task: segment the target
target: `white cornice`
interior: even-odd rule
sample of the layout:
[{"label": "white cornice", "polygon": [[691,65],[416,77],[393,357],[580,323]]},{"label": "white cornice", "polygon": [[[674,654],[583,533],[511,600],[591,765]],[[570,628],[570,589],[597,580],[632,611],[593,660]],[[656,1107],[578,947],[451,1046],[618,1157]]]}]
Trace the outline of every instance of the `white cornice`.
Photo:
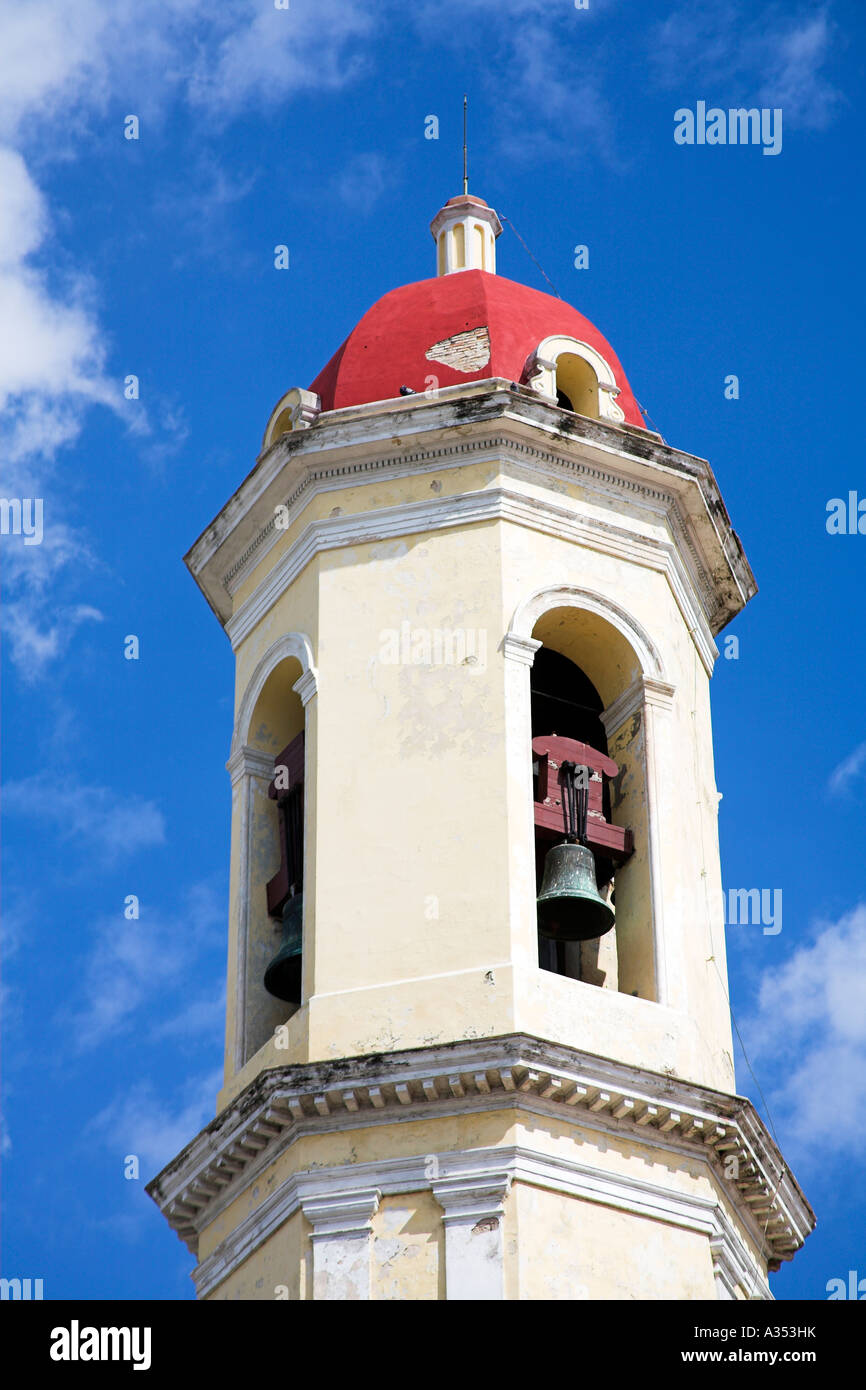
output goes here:
[{"label": "white cornice", "polygon": [[258,565],[281,534],[274,526],[275,506],[288,506],[293,525],[316,494],[365,481],[449,469],[489,457],[531,474],[571,472],[598,494],[633,493],[644,507],[657,510],[673,528],[683,568],[700,599],[704,620],[714,632],[730,620],[756,589],[740,544],[731,527],[708,463],[671,448],[649,432],[570,415],[507,383],[491,380],[442,390],[435,401],[408,398],[324,414],[312,429],[285,436],[271,448],[189,552],[186,562],[223,623],[231,614],[230,592]]},{"label": "white cornice", "polygon": [[[567,1117],[584,1128],[618,1132],[657,1150],[703,1157],[750,1236],[772,1262],[792,1257],[814,1225],[814,1215],[772,1139],[748,1100],[523,1035],[508,1036],[376,1056],[278,1068],[263,1072],[146,1188],[180,1237],[196,1252],[199,1232],[239,1197],[288,1146],[304,1135],[455,1114],[512,1108]],[[297,1177],[299,1202],[312,1175],[305,1172]],[[365,1186],[388,1191],[387,1179],[380,1176]]]}]

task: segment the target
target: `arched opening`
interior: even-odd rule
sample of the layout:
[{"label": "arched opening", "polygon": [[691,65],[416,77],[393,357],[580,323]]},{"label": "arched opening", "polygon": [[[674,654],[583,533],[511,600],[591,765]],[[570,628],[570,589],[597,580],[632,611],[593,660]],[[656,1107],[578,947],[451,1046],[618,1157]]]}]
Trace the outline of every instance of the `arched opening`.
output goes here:
[{"label": "arched opening", "polygon": [[465,230],[462,223],[458,223],[454,226],[453,233],[453,263],[452,268],[459,269],[465,268],[466,262]]},{"label": "arched opening", "polygon": [[562,352],[557,358],[555,379],[557,402],[561,407],[582,415],[599,419],[599,401],[598,378],[591,364],[575,353]]},{"label": "arched opening", "polygon": [[[301,974],[304,838],[305,715],[302,700],[293,687],[304,672],[299,659],[286,656],[269,674],[255,703],[249,723],[247,746],[267,756],[272,774],[269,781],[257,781],[250,811],[247,896],[248,914],[245,970],[244,1051],[248,1058],[271,1037],[276,1027],[287,1020],[301,1006]],[[298,951],[284,954],[283,966],[291,953],[291,969],[281,971],[282,980],[298,981],[291,998],[275,997],[265,986],[265,976],[287,939],[287,921],[295,935]]]},{"label": "arched opening", "polygon": [[[563,816],[564,797],[557,775],[563,753],[571,757],[593,772],[590,806],[598,806],[606,822],[610,822],[610,789],[603,772],[607,751],[606,731],[600,717],[604,705],[595,687],[580,667],[553,648],[542,647],[535,655],[530,677],[533,754],[533,794],[535,805],[535,839],[536,895],[540,891],[548,852],[561,841],[566,828]],[[544,934],[538,924],[539,967],[558,974],[613,988],[617,987],[615,940],[557,941]],[[615,859],[605,848],[594,843],[593,852],[597,890],[606,901],[614,900]]]},{"label": "arched opening", "polygon": [[475,244],[476,257],[475,257],[477,265],[482,269],[486,269],[484,227],[479,223],[473,224],[473,236]]},{"label": "arched opening", "polygon": [[565,829],[561,790],[557,782],[563,740],[573,741],[581,756],[575,760],[591,768],[588,846],[594,854],[598,892],[615,908],[615,928],[593,941],[561,942],[539,936],[539,965],[555,973],[647,999],[656,998],[644,735],[639,709],[613,726],[602,717],[641,676],[641,662],[629,641],[599,611],[569,606],[553,606],[535,620],[531,636],[543,644],[536,653],[530,673],[534,813],[537,891],[541,884],[545,858],[552,845],[562,841]]},{"label": "arched opening", "polygon": [[269,428],[267,434],[266,445],[269,446],[283,435],[292,431],[292,414],[291,409],[287,408],[280,412],[273,424]]},{"label": "arched opening", "polygon": [[615,400],[620,393],[612,367],[598,351],[589,344],[563,335],[551,335],[541,341],[527,359],[522,380],[546,399],[555,399],[561,408],[593,418],[621,422],[625,419],[624,412]]}]

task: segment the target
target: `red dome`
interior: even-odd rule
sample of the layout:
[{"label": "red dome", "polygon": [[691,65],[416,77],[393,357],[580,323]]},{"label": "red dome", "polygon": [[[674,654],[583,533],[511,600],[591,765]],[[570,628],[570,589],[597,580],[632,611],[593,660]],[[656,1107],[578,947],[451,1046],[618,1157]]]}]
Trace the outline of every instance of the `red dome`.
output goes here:
[{"label": "red dome", "polygon": [[[435,374],[441,387],[496,377],[521,382],[528,359],[543,339],[553,335],[567,336],[588,344],[603,356],[612,369],[621,392],[616,399],[629,425],[646,426],[617,356],[597,329],[572,306],[550,295],[482,270],[466,270],[413,283],[388,292],[367,311],[350,335],[309,387],[321,397],[323,411],[398,397],[402,384],[423,393],[427,378]],[[428,350],[470,330],[487,327],[489,338],[489,361],[465,371],[426,356]]]}]

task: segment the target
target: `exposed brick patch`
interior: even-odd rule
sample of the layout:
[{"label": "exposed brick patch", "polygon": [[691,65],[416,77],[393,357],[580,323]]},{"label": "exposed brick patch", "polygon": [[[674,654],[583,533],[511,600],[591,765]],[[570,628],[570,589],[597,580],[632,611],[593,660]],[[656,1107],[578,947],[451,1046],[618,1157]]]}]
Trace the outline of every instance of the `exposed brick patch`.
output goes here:
[{"label": "exposed brick patch", "polygon": [[427,359],[463,372],[473,372],[485,366],[490,360],[490,340],[487,326],[481,326],[458,334],[435,343],[425,351],[425,355]]}]

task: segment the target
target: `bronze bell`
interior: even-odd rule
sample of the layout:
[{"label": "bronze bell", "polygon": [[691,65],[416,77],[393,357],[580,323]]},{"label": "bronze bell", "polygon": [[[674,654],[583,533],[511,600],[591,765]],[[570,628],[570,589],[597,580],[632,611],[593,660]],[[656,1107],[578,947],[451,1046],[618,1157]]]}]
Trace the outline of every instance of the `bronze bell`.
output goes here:
[{"label": "bronze bell", "polygon": [[275,997],[286,1002],[301,1003],[302,930],[303,895],[299,893],[287,899],[282,910],[282,937],[279,950],[267,968],[264,978],[265,988]]},{"label": "bronze bell", "polygon": [[588,847],[575,841],[568,840],[550,848],[545,860],[542,887],[537,899],[539,927],[542,935],[563,941],[579,941],[597,939],[611,929],[615,920],[614,911],[598,892],[594,856]]}]

